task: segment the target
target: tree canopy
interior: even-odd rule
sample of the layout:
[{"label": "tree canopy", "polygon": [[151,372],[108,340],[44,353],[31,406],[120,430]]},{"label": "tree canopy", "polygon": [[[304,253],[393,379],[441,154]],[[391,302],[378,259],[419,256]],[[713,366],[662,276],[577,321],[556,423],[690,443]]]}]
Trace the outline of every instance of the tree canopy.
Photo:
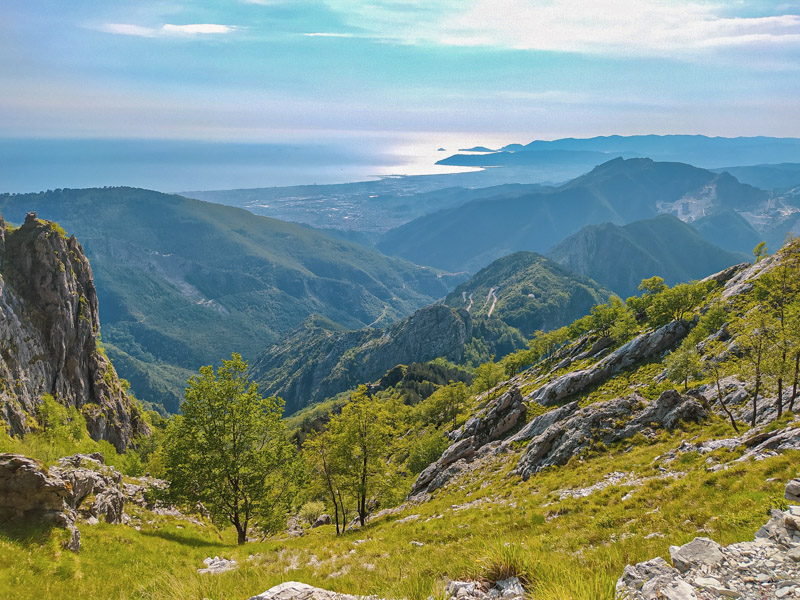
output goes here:
[{"label": "tree canopy", "polygon": [[248,529],[254,521],[263,532],[273,532],[282,523],[290,500],[295,477],[294,451],[286,439],[282,420],[283,402],[273,397],[263,398],[258,392],[257,385],[246,379],[247,365],[237,353],[215,371],[211,366],[202,367],[197,375],[189,379],[182,411],[168,430],[165,442],[165,467],[167,478],[171,481],[170,493],[174,500],[187,504],[202,503],[216,522],[227,520],[237,529],[239,544],[246,541]]}]

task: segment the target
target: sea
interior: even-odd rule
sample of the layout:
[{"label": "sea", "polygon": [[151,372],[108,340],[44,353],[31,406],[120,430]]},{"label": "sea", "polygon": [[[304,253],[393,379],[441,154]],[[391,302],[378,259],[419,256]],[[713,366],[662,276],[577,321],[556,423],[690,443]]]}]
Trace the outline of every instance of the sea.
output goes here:
[{"label": "sea", "polygon": [[0,193],[23,193],[44,191],[49,189],[115,186],[130,186],[169,192],[277,187],[297,185],[343,183],[372,180],[387,176],[438,174],[468,171],[472,169],[435,165],[436,161],[466,148],[486,143],[486,137],[446,134],[383,134],[356,132],[336,135],[329,134],[263,142],[248,142],[205,140],[125,139],[0,139]]}]

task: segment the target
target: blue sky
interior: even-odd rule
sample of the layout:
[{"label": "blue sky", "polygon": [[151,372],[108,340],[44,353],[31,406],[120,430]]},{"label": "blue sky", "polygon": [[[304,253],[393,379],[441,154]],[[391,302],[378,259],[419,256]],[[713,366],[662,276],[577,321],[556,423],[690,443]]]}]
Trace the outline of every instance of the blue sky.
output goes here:
[{"label": "blue sky", "polygon": [[165,1],[13,0],[0,3],[0,137],[152,138],[257,141],[321,138],[349,133],[356,135],[451,133],[486,143],[619,133],[699,133],[730,136],[745,135],[800,136],[800,2],[728,2],[633,0],[372,0],[171,0]]}]

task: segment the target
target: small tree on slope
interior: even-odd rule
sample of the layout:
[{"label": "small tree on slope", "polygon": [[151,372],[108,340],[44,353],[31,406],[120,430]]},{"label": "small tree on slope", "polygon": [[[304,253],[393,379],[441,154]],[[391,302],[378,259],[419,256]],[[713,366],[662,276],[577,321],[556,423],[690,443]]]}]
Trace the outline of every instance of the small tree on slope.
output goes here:
[{"label": "small tree on slope", "polygon": [[212,366],[202,367],[198,375],[189,379],[182,411],[168,430],[165,445],[165,466],[172,499],[188,504],[202,502],[216,522],[228,521],[236,528],[240,545],[246,541],[248,528],[255,521],[264,532],[274,531],[281,523],[290,502],[295,479],[293,450],[287,441],[282,420],[283,402],[273,397],[265,398],[258,394],[257,385],[246,380],[247,365],[237,353],[214,373]]}]

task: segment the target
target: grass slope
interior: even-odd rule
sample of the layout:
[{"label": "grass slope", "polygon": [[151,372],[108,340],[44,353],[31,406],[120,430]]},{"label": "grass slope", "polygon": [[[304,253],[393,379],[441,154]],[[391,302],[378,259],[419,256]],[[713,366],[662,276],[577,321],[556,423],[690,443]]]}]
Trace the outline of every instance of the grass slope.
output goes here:
[{"label": "grass slope", "polygon": [[193,371],[200,365],[213,363],[235,351],[251,357],[315,312],[350,328],[390,323],[444,295],[447,289],[434,271],[381,255],[377,251],[321,234],[313,229],[252,214],[244,210],[151,191],[129,188],[105,188],[0,196],[0,209],[8,220],[20,223],[28,211],[37,211],[42,218],[54,220],[79,238],[91,261],[98,290],[104,339],[113,347],[112,358],[118,359],[120,374],[133,382],[139,398],[176,410],[182,391],[182,369]]}]

